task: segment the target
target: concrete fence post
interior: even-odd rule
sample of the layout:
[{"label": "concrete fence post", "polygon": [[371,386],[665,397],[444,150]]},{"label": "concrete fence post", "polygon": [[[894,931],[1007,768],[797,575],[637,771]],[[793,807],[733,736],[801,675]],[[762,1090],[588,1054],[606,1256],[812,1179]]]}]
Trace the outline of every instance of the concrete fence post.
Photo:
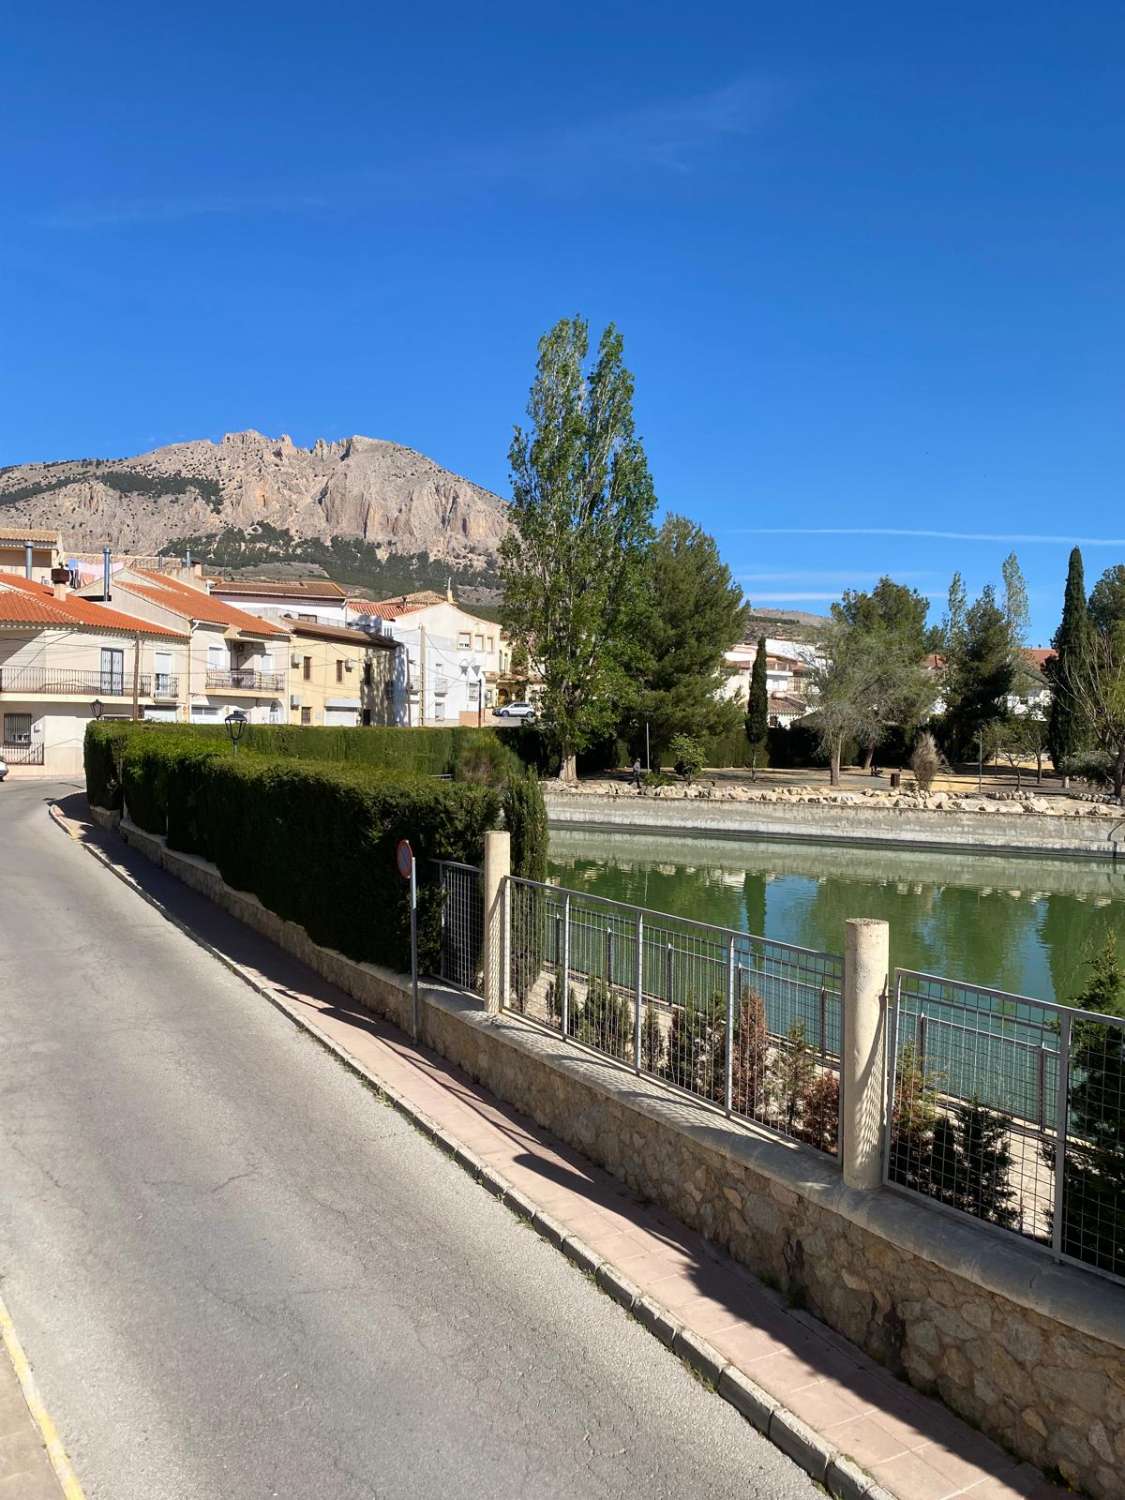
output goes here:
[{"label": "concrete fence post", "polygon": [[483,937],[482,950],[483,985],[486,1010],[492,1014],[498,1013],[502,1006],[506,976],[506,913],[508,889],[506,881],[511,871],[510,835],[507,831],[486,831],[482,883]]},{"label": "concrete fence post", "polygon": [[841,1060],[842,1116],[841,1156],[844,1182],[850,1187],[865,1190],[879,1189],[882,1179],[884,1112],[884,1061],[886,997],[889,969],[889,924],[873,919],[848,919],[845,930],[842,1055]]}]

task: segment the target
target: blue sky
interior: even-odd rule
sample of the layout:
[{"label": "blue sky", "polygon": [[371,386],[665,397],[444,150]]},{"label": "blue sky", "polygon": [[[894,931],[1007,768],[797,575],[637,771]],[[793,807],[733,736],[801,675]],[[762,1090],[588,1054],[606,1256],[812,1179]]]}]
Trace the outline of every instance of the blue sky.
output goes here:
[{"label": "blue sky", "polygon": [[0,462],[131,453],[160,443],[251,427],[304,442],[361,432],[405,442],[506,495],[510,426],[522,416],[538,335],[563,313],[618,322],[637,381],[637,410],[661,502],[710,528],[751,598],[822,608],[846,585],[866,586],[884,571],[942,598],[954,567],[975,591],[1015,545],[1030,583],[1035,640],[1046,640],[1057,621],[1069,542],[1083,536],[1089,577],[1125,557],[1121,479],[1125,454],[1125,13],[1119,4],[763,5],[583,4],[392,7],[341,4],[193,6],[53,4],[9,8],[0,138],[5,203],[0,233]]}]

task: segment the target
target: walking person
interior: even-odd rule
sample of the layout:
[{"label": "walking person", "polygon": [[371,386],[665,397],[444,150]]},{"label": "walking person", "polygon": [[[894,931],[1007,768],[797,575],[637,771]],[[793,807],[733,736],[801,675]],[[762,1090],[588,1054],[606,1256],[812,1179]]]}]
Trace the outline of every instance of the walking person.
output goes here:
[{"label": "walking person", "polygon": [[639,792],[642,786],[641,767],[639,756],[634,761],[631,768],[632,784]]}]

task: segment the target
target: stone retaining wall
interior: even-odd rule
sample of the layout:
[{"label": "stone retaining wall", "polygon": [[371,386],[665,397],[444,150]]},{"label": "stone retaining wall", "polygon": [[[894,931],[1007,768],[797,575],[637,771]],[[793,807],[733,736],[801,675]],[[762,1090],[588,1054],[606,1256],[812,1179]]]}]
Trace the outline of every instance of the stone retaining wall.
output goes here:
[{"label": "stone retaining wall", "polygon": [[[846,1187],[834,1162],[807,1148],[735,1122],[510,1015],[490,1016],[467,996],[427,985],[422,992],[422,1040],[512,1104],[609,1169],[630,1188],[670,1210],[920,1389],[932,1393],[1009,1449],[1103,1500],[1120,1500],[1125,1462],[1125,1288],[1072,1267],[1059,1265],[1013,1236],[989,1230],[888,1190],[861,1192]],[[231,890],[205,861],[166,850],[163,841],[126,824],[120,830],[128,842],[298,957],[373,1011],[405,1026],[411,1008],[408,980],[314,945],[300,928],[269,913],[254,897]],[[116,816],[93,810],[100,823],[116,826]]]},{"label": "stone retaining wall", "polygon": [[550,826],[580,829],[694,834],[735,839],[766,839],[799,842],[865,844],[886,847],[920,847],[964,853],[970,851],[1035,856],[1040,854],[1125,861],[1125,808],[1119,818],[1065,818],[1033,813],[1011,814],[998,802],[993,811],[970,813],[908,808],[881,808],[868,805],[786,802],[665,801],[635,794],[611,799],[550,793],[545,797]]}]

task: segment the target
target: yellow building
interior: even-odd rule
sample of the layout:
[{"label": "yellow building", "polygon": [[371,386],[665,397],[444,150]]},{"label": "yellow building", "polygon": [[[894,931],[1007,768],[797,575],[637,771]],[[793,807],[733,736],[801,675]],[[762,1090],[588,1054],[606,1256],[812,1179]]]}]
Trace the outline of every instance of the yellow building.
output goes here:
[{"label": "yellow building", "polygon": [[349,727],[359,725],[386,725],[395,723],[396,683],[403,670],[401,649],[394,640],[337,625],[323,625],[286,614],[279,622],[290,634],[290,722],[294,724]]}]

